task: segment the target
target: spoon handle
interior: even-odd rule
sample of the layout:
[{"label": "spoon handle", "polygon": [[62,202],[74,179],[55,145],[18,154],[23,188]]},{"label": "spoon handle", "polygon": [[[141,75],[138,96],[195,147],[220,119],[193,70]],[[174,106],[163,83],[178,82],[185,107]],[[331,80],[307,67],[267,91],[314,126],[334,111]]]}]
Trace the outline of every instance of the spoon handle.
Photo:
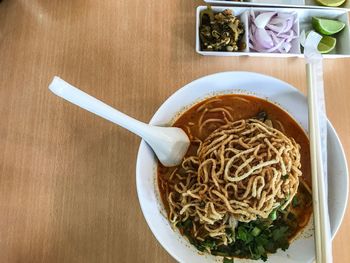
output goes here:
[{"label": "spoon handle", "polygon": [[116,124],[121,126],[134,133],[140,136],[140,137],[144,137],[144,129],[150,126],[133,118],[113,108],[99,100],[91,96],[68,83],[60,78],[56,76],[53,80],[49,86],[49,88],[53,93],[62,98],[90,112],[95,114]]},{"label": "spoon handle", "polygon": [[52,92],[58,96],[86,110],[112,122],[123,127],[141,137],[148,143],[155,153],[162,164],[166,166],[174,166],[179,164],[186,153],[190,143],[189,139],[186,134],[182,129],[173,127],[161,127],[149,125],[139,121],[111,107],[99,100],[76,88],[58,77],[55,77],[49,87]]}]

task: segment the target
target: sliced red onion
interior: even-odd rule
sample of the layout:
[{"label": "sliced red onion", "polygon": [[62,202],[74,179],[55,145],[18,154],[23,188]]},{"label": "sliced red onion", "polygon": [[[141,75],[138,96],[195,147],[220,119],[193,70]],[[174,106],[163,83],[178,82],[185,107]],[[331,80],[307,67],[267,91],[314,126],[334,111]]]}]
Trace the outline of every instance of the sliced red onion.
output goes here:
[{"label": "sliced red onion", "polygon": [[254,13],[254,11],[251,11],[249,17],[250,24],[249,33],[249,48],[258,52],[274,52],[287,53],[291,51],[292,45],[291,41],[299,36],[296,34],[299,33],[293,31],[293,27],[296,22],[296,13],[280,13],[274,12]]},{"label": "sliced red onion", "polygon": [[268,49],[254,48],[256,47],[251,48],[259,52],[264,52],[271,53],[277,50],[283,45],[284,41],[282,41],[276,45],[272,48]]},{"label": "sliced red onion", "polygon": [[285,38],[287,42],[291,42],[294,38],[295,39],[299,37],[295,34],[295,32],[291,30],[289,34],[284,34],[278,35],[278,37]]},{"label": "sliced red onion", "polygon": [[278,29],[271,29],[273,30],[280,33],[288,32],[293,26],[294,24],[294,20],[290,19],[274,18],[272,20],[271,18],[270,24],[267,25],[270,26],[278,27]]},{"label": "sliced red onion", "polygon": [[255,14],[253,10],[251,10],[250,13],[250,17],[255,20]]},{"label": "sliced red onion", "polygon": [[261,46],[268,49],[273,47],[274,45],[273,41],[271,37],[267,31],[265,29],[257,28],[254,35],[255,40],[258,41]]},{"label": "sliced red onion", "polygon": [[256,28],[254,29],[251,27],[249,30],[249,34],[251,41],[251,42],[255,42],[256,43],[257,42],[255,38],[255,34]]},{"label": "sliced red onion", "polygon": [[273,24],[276,25],[280,24],[284,24],[288,21],[290,20],[290,19],[278,17],[279,16],[276,16],[272,18],[271,19],[269,22],[269,24]]},{"label": "sliced red onion", "polygon": [[273,33],[275,32],[269,31],[269,33],[271,36],[271,37],[275,43],[275,44],[280,42],[281,39],[283,40],[283,38],[280,38],[275,34]]},{"label": "sliced red onion", "polygon": [[287,53],[291,50],[292,44],[289,42],[284,42],[283,47],[283,48],[286,52]]},{"label": "sliced red onion", "polygon": [[266,25],[266,29],[267,28],[275,32],[286,32],[284,31],[287,26],[287,21],[284,21],[284,23],[279,25],[270,24]]},{"label": "sliced red onion", "polygon": [[295,31],[291,30],[295,22],[294,20],[288,20],[287,23],[286,28],[282,31],[284,32],[288,32],[289,31],[293,32]]},{"label": "sliced red onion", "polygon": [[255,17],[254,24],[259,28],[264,29],[271,19],[272,17],[276,15],[276,12],[264,12],[266,13],[262,13]]}]

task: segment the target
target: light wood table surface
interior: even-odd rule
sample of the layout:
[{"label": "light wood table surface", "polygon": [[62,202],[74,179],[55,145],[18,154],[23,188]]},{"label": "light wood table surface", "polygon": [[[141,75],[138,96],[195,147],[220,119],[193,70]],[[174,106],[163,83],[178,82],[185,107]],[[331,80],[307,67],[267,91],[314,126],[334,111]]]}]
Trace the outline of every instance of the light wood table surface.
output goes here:
[{"label": "light wood table surface", "polygon": [[[279,78],[297,87],[304,92],[307,86],[303,59],[204,57],[195,53],[195,8],[203,2],[192,0],[104,0],[3,0],[0,4],[0,262],[6,263],[57,262],[157,262],[162,263],[174,261],[153,237],[142,215],[137,197],[135,183],[135,162],[140,139],[128,132],[56,97],[47,90],[48,85],[54,75],[58,75],[75,85],[130,115],[147,122],[165,99],[185,84],[201,76],[221,71],[238,70],[259,72]],[[350,155],[350,70],[350,59],[326,60],[324,69],[328,114],[340,137],[346,152]],[[334,262],[350,262],[350,210],[348,210],[343,223],[334,241]]]}]

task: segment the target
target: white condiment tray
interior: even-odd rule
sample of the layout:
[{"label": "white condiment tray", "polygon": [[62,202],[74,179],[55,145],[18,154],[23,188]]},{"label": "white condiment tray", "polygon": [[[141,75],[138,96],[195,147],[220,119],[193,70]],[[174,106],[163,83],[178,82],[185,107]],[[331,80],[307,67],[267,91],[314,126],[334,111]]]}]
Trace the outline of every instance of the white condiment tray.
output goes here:
[{"label": "white condiment tray", "polygon": [[335,49],[329,53],[324,55],[325,58],[337,58],[350,57],[350,43],[349,18],[346,10],[338,9],[328,9],[290,8],[276,8],[244,7],[212,6],[213,13],[221,12],[227,9],[232,10],[234,15],[238,17],[244,25],[245,31],[243,38],[247,46],[245,50],[237,52],[213,51],[205,51],[201,50],[199,32],[200,22],[200,12],[208,8],[206,6],[199,6],[196,10],[196,52],[202,55],[217,56],[255,56],[278,57],[304,57],[300,47],[300,42],[299,38],[293,41],[292,42],[292,48],[290,53],[276,53],[256,52],[248,48],[249,34],[249,26],[248,15],[250,11],[261,12],[273,11],[285,13],[297,13],[297,25],[295,25],[294,29],[299,36],[301,32],[305,30],[307,32],[312,29],[311,20],[313,16],[338,20],[344,22],[346,25],[342,31],[332,37],[337,38],[337,43]]},{"label": "white condiment tray", "polygon": [[346,9],[350,10],[350,0],[348,0],[342,5],[338,7],[330,7],[321,5],[316,2],[318,1],[312,0],[250,0],[242,2],[238,2],[230,0],[227,1],[223,0],[204,0],[205,2],[213,4],[223,5],[244,6],[267,6],[274,7],[278,6],[281,7],[314,8],[325,8]]}]

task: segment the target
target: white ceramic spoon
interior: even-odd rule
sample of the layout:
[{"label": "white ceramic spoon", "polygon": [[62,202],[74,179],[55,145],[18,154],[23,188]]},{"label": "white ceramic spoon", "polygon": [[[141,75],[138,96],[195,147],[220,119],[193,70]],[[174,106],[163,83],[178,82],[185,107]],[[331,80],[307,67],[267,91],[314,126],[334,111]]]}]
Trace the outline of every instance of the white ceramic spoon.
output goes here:
[{"label": "white ceramic spoon", "polygon": [[76,88],[58,77],[55,77],[49,86],[49,89],[58,96],[78,106],[99,116],[123,127],[139,136],[147,142],[153,150],[162,164],[165,166],[174,166],[179,164],[186,153],[190,143],[189,139],[185,132],[182,129],[173,127],[162,127],[149,125],[139,121],[111,107],[99,100]]}]

